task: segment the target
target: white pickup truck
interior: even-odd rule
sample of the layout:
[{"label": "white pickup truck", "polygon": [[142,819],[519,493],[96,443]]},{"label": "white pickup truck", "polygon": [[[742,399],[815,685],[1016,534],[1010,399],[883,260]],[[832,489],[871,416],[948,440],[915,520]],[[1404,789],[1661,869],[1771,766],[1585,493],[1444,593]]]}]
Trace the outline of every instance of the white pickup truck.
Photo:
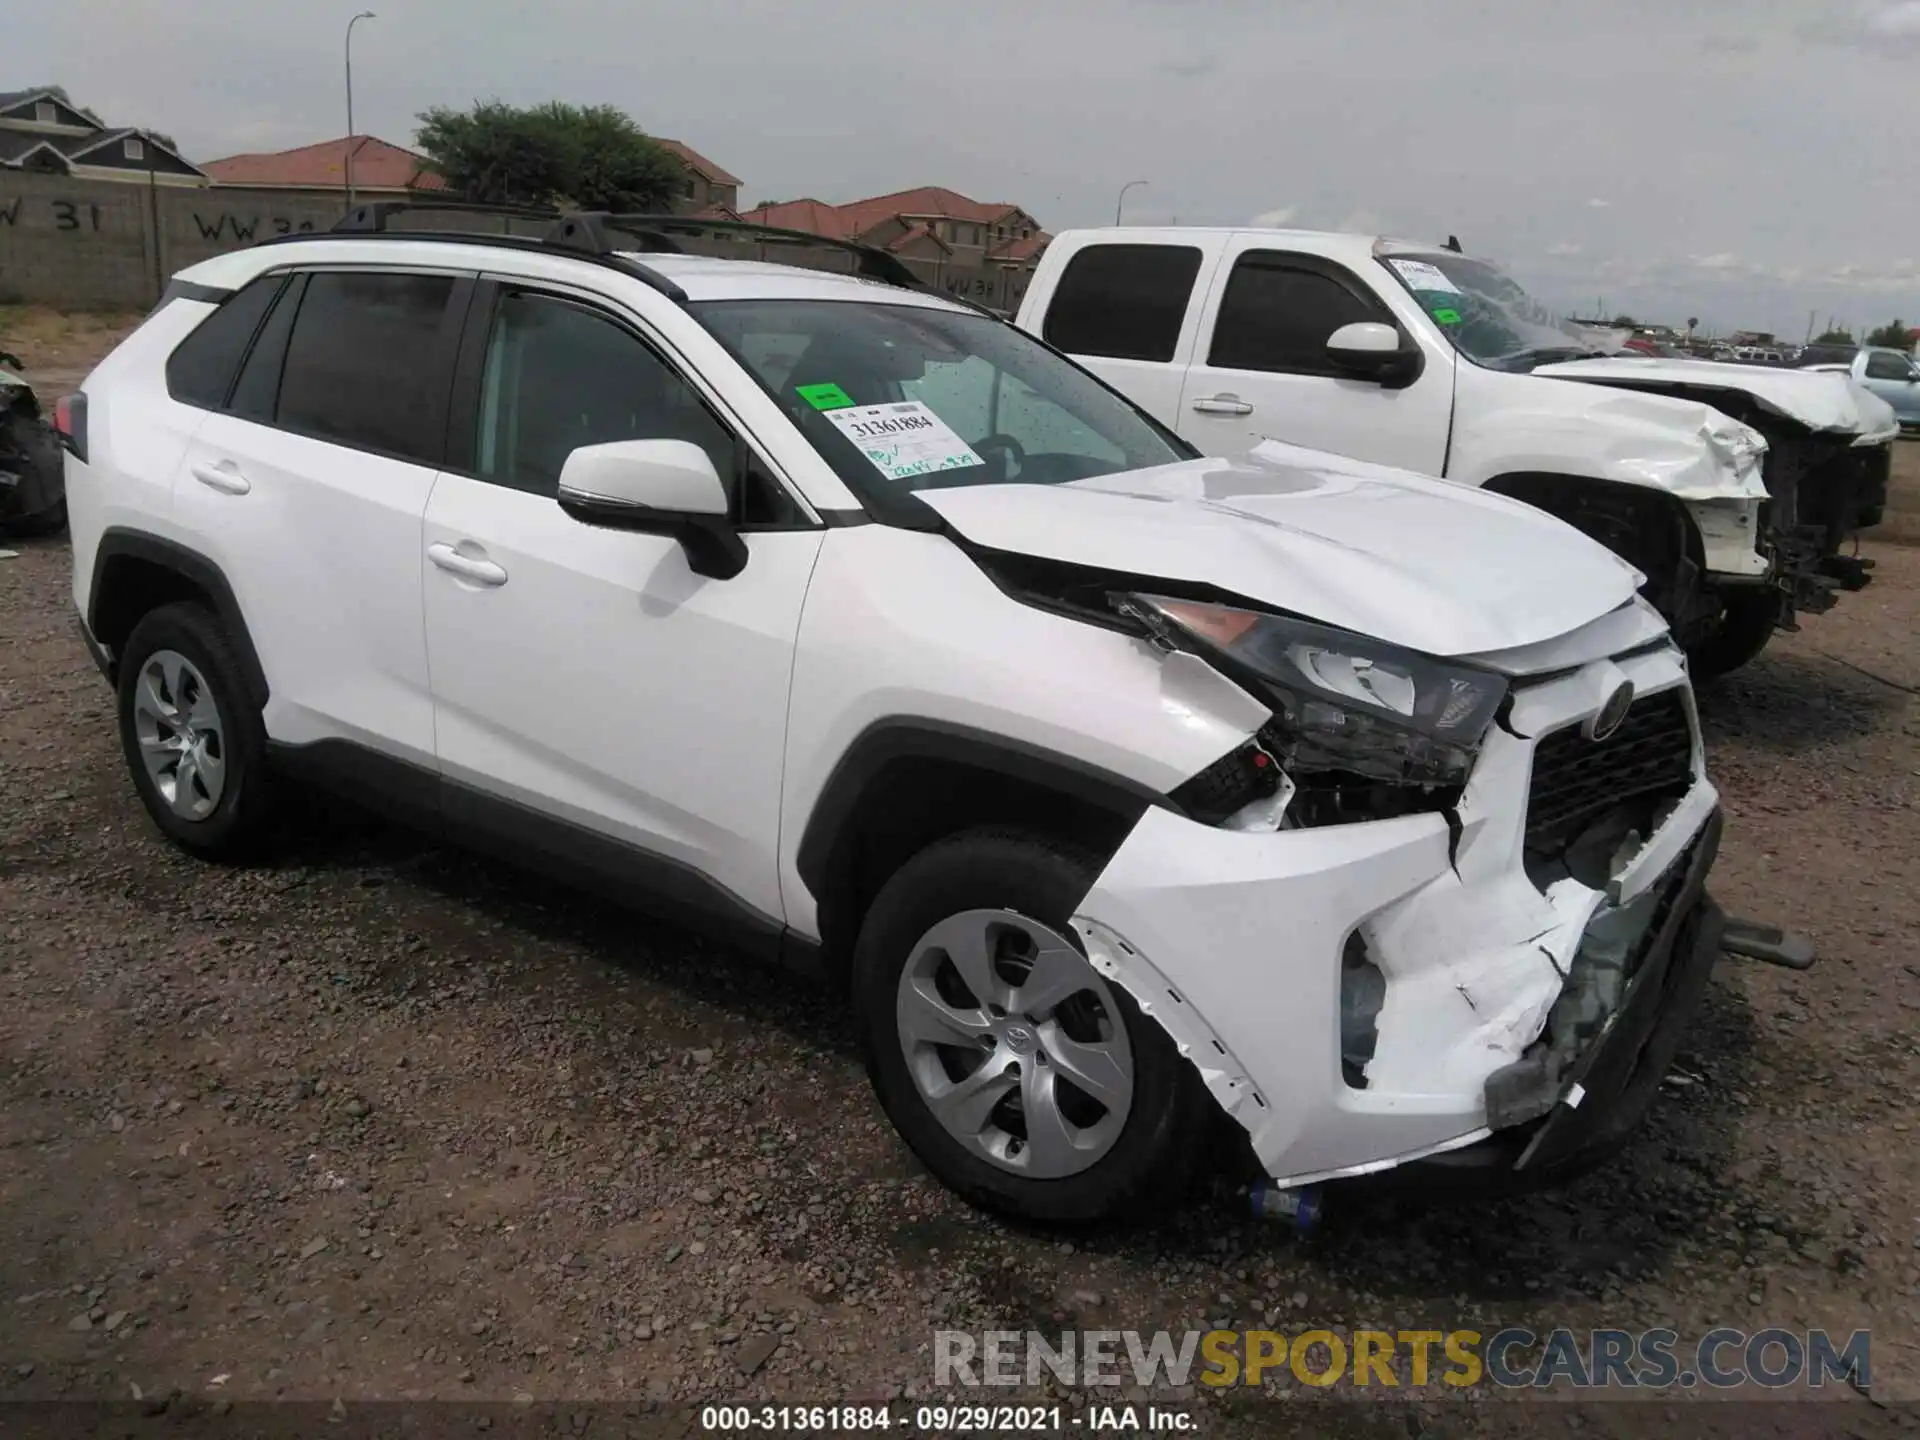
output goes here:
[{"label": "white pickup truck", "polygon": [[1724,673],[1755,657],[1773,633],[1869,582],[1871,562],[1842,552],[1856,532],[1880,522],[1897,423],[1890,407],[1843,376],[1601,353],[1493,265],[1453,249],[1360,235],[1250,229],[1120,228],[1065,232],[1052,241],[1025,295],[1016,322],[1094,371],[1207,454],[1236,458],[1268,438],[1443,477],[1520,498],[1555,514],[1611,547],[1646,575],[1645,595],[1664,613],[1701,677]]}]

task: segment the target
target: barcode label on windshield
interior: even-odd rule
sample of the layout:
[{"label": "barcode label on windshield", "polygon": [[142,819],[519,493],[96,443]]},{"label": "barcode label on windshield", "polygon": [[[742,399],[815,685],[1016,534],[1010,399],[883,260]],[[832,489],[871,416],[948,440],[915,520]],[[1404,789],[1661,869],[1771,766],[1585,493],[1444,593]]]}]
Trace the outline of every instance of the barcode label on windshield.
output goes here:
[{"label": "barcode label on windshield", "polygon": [[910,401],[823,411],[820,415],[842,432],[884,476],[896,480],[985,463],[950,427],[920,401]]}]

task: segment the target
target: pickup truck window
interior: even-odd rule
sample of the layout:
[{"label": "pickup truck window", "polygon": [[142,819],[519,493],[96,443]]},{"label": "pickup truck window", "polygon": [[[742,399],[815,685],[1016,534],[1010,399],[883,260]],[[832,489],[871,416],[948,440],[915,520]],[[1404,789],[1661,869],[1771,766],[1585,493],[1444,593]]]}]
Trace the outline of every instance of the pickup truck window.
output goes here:
[{"label": "pickup truck window", "polygon": [[917,489],[1002,483],[1057,484],[1191,459],[1198,452],[1076,365],[1012,326],[984,315],[941,308],[841,301],[759,299],[695,303],[689,309],[783,408],[810,443],[879,520],[924,525],[931,512],[912,498]]},{"label": "pickup truck window", "polygon": [[1910,381],[1913,377],[1914,365],[1904,356],[1888,351],[1876,351],[1869,354],[1865,367],[1865,377],[1871,379],[1897,381]]},{"label": "pickup truck window", "polygon": [[1179,245],[1091,244],[1077,251],[1069,260],[1048,305],[1042,334],[1049,343],[1070,354],[1165,363],[1173,359],[1202,259],[1199,248]]},{"label": "pickup truck window", "polygon": [[1238,258],[1228,280],[1213,333],[1208,363],[1217,368],[1338,376],[1327,355],[1326,341],[1340,326],[1359,321],[1393,322],[1390,313],[1363,291],[1357,278],[1342,279],[1329,265],[1276,252],[1250,251]]}]

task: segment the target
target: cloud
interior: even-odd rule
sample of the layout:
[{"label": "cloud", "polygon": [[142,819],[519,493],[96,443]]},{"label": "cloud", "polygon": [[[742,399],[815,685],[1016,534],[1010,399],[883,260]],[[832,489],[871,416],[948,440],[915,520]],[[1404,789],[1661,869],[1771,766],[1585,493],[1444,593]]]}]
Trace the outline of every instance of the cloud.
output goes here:
[{"label": "cloud", "polygon": [[1283,228],[1289,225],[1299,211],[1297,206],[1284,206],[1262,212],[1254,216],[1248,223],[1254,227],[1265,228]]},{"label": "cloud", "polygon": [[1588,199],[1585,203],[1588,208],[1597,209],[1606,209],[1611,208],[1612,202],[1602,198],[1595,197]]},{"label": "cloud", "polygon": [[1584,247],[1580,244],[1569,242],[1559,242],[1547,247],[1546,254],[1551,257],[1562,258],[1578,256],[1584,252]]},{"label": "cloud", "polygon": [[1799,27],[1797,32],[1800,38],[1810,43],[1836,45],[1883,55],[1910,52],[1920,48],[1920,0],[1897,0],[1897,3],[1855,7],[1846,11],[1831,11]]},{"label": "cloud", "polygon": [[1218,60],[1213,57],[1193,57],[1195,58],[1162,61],[1156,68],[1161,72],[1182,79],[1195,79],[1207,76],[1218,68]]},{"label": "cloud", "polygon": [[1712,272],[1722,272],[1737,269],[1742,263],[1739,256],[1729,252],[1719,252],[1711,254],[1690,256],[1691,263],[1696,269]]},{"label": "cloud", "polygon": [[1739,55],[1750,54],[1759,50],[1760,42],[1755,36],[1744,34],[1710,34],[1701,41],[1700,49],[1708,54]]},{"label": "cloud", "polygon": [[1383,230],[1382,220],[1378,213],[1362,206],[1350,212],[1335,228],[1342,233],[1355,234],[1378,234]]}]

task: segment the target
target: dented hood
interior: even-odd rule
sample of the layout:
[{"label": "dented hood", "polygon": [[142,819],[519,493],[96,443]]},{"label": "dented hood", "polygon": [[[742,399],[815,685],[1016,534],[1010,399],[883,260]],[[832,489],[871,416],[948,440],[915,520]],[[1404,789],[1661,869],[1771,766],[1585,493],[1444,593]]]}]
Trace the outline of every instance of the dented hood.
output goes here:
[{"label": "dented hood", "polygon": [[1211,586],[1260,604],[1436,655],[1484,654],[1557,638],[1630,601],[1640,581],[1636,571],[1603,547],[1539,510],[1482,491],[1361,461],[1268,441],[1244,461],[1198,460],[1060,485],[985,485],[920,491],[920,497],[966,540],[984,547],[1159,579]]},{"label": "dented hood", "polygon": [[1747,394],[1766,410],[1798,422],[1811,430],[1861,436],[1882,436],[1897,432],[1897,423],[1889,428],[1891,409],[1845,375],[1684,359],[1614,355],[1543,365],[1531,374],[1703,398],[1700,392],[1716,390]]}]

